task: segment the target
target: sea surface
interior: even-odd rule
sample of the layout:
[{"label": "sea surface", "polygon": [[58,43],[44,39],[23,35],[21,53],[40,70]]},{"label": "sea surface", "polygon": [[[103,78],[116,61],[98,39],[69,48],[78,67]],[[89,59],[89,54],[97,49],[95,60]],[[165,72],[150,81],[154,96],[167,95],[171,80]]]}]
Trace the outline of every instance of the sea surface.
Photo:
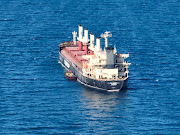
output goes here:
[{"label": "sea surface", "polygon": [[[179,0],[108,0],[5,0],[0,0],[0,106],[0,135],[34,135],[83,134],[111,135],[115,134],[124,135],[141,134],[176,135],[180,134],[180,4]],[[97,37],[106,30],[112,32],[112,36],[109,40],[109,45],[116,46],[119,53],[130,53],[130,57],[126,60],[131,63],[129,77],[128,88],[119,92],[104,92],[90,89],[81,85],[75,81],[71,82],[64,78],[65,69],[58,63],[58,45],[62,42],[72,40],[72,32],[77,30],[80,23]],[[101,43],[103,48],[104,41],[102,38]]]}]

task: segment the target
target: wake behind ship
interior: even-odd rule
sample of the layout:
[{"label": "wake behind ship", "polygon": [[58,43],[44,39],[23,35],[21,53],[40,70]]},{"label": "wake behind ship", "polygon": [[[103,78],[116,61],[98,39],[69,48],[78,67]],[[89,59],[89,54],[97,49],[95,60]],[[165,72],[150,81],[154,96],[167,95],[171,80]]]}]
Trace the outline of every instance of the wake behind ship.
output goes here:
[{"label": "wake behind ship", "polygon": [[[77,78],[78,81],[84,85],[93,88],[102,90],[113,91],[118,91],[122,89],[123,88],[127,87],[127,85],[129,70],[128,70],[130,63],[129,63],[123,60],[129,57],[129,53],[127,54],[123,54],[117,53],[116,47],[108,46],[108,37],[110,37],[113,35],[111,33],[106,31],[103,35],[102,33],[101,36],[102,37],[96,38],[96,46],[94,43],[94,34],[90,33],[90,38],[89,40],[88,29],[85,29],[83,35],[83,26],[79,25],[78,37],[75,36],[77,36],[77,32],[72,32],[73,36],[73,41],[69,41],[61,43],[59,46],[60,47],[59,52],[59,61],[66,69],[71,71]],[[102,38],[106,39],[105,40],[105,46],[104,50],[102,50],[100,40]]]}]

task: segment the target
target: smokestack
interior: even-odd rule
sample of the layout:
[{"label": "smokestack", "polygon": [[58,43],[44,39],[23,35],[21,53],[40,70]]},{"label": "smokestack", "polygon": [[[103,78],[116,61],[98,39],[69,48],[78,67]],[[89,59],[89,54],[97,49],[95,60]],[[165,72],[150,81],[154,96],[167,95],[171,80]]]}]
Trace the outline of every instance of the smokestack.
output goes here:
[{"label": "smokestack", "polygon": [[115,55],[114,54],[114,49],[111,45],[110,47],[107,47],[105,48],[106,52],[106,67],[109,68],[114,68],[114,62],[115,64],[114,59]]},{"label": "smokestack", "polygon": [[83,26],[81,24],[77,27],[79,27],[79,35],[78,40],[81,41],[83,40]]},{"label": "smokestack", "polygon": [[83,37],[84,43],[88,43],[88,29],[85,29],[84,32],[84,39]]},{"label": "smokestack", "polygon": [[90,47],[93,48],[94,48],[94,34],[92,33],[90,33]]},{"label": "smokestack", "polygon": [[96,50],[99,51],[101,50],[100,45],[100,38],[96,38]]}]

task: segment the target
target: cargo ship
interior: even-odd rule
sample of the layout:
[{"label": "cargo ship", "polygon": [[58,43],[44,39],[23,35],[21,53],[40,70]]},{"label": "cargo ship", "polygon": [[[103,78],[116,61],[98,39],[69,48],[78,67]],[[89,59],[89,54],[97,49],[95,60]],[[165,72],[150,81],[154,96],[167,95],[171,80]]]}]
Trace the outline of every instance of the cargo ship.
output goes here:
[{"label": "cargo ship", "polygon": [[[73,38],[73,40],[71,41],[62,42],[59,46],[59,63],[61,63],[65,68],[73,73],[73,75],[77,77],[77,81],[86,86],[96,89],[108,91],[119,91],[123,88],[126,88],[127,86],[128,79],[129,75],[129,67],[130,63],[128,63],[128,62],[124,60],[129,57],[129,52],[128,54],[124,54],[118,53],[117,52],[116,46],[108,46],[108,37],[112,37],[112,36],[111,32],[107,31],[100,35],[100,37],[96,38],[96,43],[95,41],[95,37],[93,33],[90,33],[90,37],[88,34],[88,29],[84,29],[84,32],[83,30],[83,26],[79,24],[78,29],[78,38],[77,36],[77,32],[72,32]],[[102,49],[101,44],[101,38],[105,39],[104,49]]]}]

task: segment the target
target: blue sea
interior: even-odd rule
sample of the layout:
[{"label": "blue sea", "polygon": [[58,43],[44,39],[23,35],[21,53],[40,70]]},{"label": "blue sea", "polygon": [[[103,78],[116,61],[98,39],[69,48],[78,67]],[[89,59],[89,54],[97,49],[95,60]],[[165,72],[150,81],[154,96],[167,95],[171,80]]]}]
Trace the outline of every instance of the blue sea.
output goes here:
[{"label": "blue sea", "polygon": [[[50,0],[0,0],[0,19],[0,121],[0,135],[51,135],[66,134],[111,135],[115,134],[122,135],[146,134],[171,135],[176,135],[180,134],[180,34],[180,5],[179,0],[133,0],[129,1],[125,0]],[[130,72],[129,77],[128,88],[118,92],[104,92],[87,88],[75,81],[69,81],[64,78],[65,69],[58,63],[58,45],[62,42],[72,40],[72,31],[77,31],[80,23],[97,37],[106,30],[112,32],[112,36],[109,40],[109,45],[116,46],[119,53],[130,53],[130,57],[126,60],[131,63],[129,70]],[[103,48],[104,41],[102,38],[101,43]]]}]

